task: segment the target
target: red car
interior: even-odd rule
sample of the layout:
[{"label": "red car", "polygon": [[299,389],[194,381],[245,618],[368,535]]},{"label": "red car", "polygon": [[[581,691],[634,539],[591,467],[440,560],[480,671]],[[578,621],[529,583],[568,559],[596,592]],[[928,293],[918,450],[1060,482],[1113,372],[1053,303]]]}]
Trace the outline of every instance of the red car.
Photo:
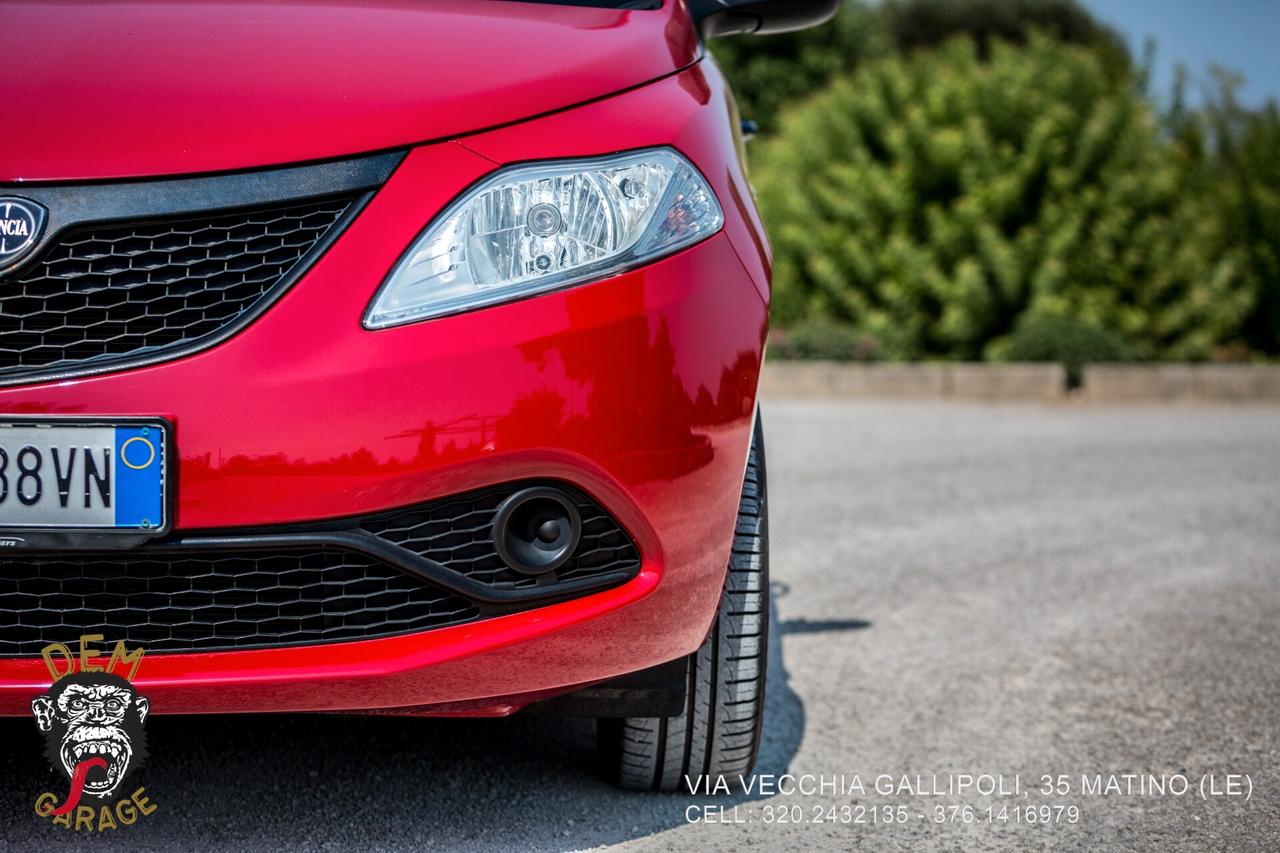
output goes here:
[{"label": "red car", "polygon": [[723,77],[703,47],[709,36],[796,28],[829,18],[837,0],[535,1],[459,0],[268,4],[176,2],[0,3],[0,53],[8,69],[0,173],[0,714],[25,716],[51,681],[41,650],[93,635],[147,651],[135,683],[156,713],[324,711],[504,716],[525,708],[598,717],[601,755],[613,778],[628,788],[675,789],[683,775],[745,774],[753,764],[761,732],[768,612],[765,468],[756,392],[768,323],[770,256],[744,168],[739,116]]}]

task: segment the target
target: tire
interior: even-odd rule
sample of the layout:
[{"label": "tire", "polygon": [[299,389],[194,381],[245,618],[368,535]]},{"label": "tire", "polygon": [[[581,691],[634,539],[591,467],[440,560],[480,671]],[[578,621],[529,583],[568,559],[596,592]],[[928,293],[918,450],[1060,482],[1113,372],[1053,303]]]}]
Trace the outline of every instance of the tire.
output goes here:
[{"label": "tire", "polygon": [[762,428],[757,420],[741,495],[730,562],[715,622],[702,646],[689,657],[690,683],[685,711],[679,716],[659,718],[598,719],[597,750],[602,771],[609,780],[627,790],[672,791],[686,789],[686,785],[713,786],[722,778],[735,790],[755,765],[762,734],[767,663],[769,606],[766,466]]}]

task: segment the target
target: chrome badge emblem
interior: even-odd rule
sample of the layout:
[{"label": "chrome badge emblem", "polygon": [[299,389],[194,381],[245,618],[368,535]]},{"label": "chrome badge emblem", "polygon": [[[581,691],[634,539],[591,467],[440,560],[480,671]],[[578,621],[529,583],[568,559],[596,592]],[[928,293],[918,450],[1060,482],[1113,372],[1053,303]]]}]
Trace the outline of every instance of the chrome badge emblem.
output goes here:
[{"label": "chrome badge emblem", "polygon": [[32,250],[38,241],[45,225],[47,212],[44,207],[30,200],[14,197],[0,196],[0,273],[13,268]]}]

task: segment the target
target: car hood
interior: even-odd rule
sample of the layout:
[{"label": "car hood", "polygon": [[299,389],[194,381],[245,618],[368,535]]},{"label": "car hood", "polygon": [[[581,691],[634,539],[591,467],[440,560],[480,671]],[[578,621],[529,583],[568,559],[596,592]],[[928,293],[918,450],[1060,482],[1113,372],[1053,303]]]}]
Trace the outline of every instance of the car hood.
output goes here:
[{"label": "car hood", "polygon": [[490,0],[421,0],[414,2],[28,2],[0,1],[0,50],[7,80],[0,137],[0,181],[102,179],[229,170],[337,157],[452,137],[586,102],[668,75],[696,60],[698,43],[681,4],[668,1],[661,10],[627,11]]}]

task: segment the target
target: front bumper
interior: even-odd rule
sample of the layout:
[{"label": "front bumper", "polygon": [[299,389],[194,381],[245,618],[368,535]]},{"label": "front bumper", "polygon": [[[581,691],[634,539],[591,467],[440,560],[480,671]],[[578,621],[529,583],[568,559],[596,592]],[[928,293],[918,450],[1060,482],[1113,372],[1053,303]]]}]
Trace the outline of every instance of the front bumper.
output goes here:
[{"label": "front bumper", "polygon": [[[727,565],[767,322],[761,248],[749,195],[725,134],[724,103],[707,100],[718,84],[696,69],[620,98],[528,124],[524,156],[531,159],[598,153],[605,143],[580,134],[570,151],[556,126],[647,110],[664,117],[642,128],[614,124],[613,148],[675,143],[708,175],[726,210],[726,231],[680,254],[609,280],[469,314],[373,333],[360,328],[360,317],[386,271],[424,223],[471,182],[493,169],[513,129],[415,149],[349,228],[299,282],[251,326],[222,344],[179,360],[76,381],[0,390],[0,413],[164,416],[174,424],[178,458],[176,532],[295,523],[377,512],[501,483],[536,478],[572,483],[606,509],[631,536],[642,558],[640,573],[620,587],[536,609],[426,632],[355,642],[223,652],[148,655],[134,682],[159,713],[408,709],[434,713],[509,713],[539,696],[672,660],[698,647],[712,618]],[[49,674],[39,658],[0,659],[0,714],[27,714],[31,697],[48,687]]]}]

